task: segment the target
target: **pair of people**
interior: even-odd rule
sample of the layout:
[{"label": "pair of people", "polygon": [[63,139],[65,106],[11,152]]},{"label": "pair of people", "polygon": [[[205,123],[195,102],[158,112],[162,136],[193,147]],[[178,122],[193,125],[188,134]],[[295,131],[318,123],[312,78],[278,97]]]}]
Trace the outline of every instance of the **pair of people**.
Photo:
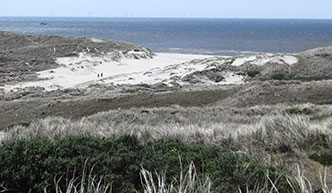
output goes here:
[{"label": "pair of people", "polygon": [[97,75],[98,78],[101,77],[99,78],[103,78],[103,73],[101,73]]}]

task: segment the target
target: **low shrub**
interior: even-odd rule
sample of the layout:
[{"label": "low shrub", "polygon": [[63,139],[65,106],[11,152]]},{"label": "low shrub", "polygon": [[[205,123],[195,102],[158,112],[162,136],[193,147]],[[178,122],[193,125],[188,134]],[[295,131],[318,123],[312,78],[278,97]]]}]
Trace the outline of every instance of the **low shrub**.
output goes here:
[{"label": "low shrub", "polygon": [[283,73],[274,73],[276,74],[272,74],[271,77],[272,80],[298,80],[304,82],[317,81],[324,80],[328,80],[332,79],[332,77],[326,76],[312,76],[304,77],[291,75],[287,75]]},{"label": "low shrub", "polygon": [[[77,137],[70,137],[60,141],[52,142],[47,140],[39,139],[28,141],[23,140],[12,142],[7,142],[0,146],[0,189],[8,189],[8,192],[44,192],[44,187],[47,192],[55,192],[54,183],[54,179],[60,179],[58,187],[65,190],[67,186],[68,181],[74,177],[78,177],[84,173],[84,168],[93,168],[93,176],[99,176],[107,183],[111,183],[113,192],[129,192],[142,191],[140,172],[141,167],[151,171],[155,171],[159,173],[166,172],[169,181],[180,178],[179,175],[182,171],[188,170],[191,163],[195,164],[198,175],[202,177],[207,176],[211,179],[214,189],[218,192],[235,192],[239,188],[244,191],[248,188],[249,190],[253,190],[269,182],[266,177],[267,171],[270,180],[273,182],[280,192],[287,192],[290,188],[285,177],[272,167],[265,167],[251,161],[245,156],[238,155],[227,149],[215,146],[195,145],[187,145],[178,141],[159,141],[147,144],[140,144],[135,137],[125,136],[118,139],[108,139]],[[178,162],[181,157],[181,164]]]},{"label": "low shrub", "polygon": [[68,53],[70,54],[66,54],[60,57],[79,57],[79,54],[77,53]]},{"label": "low shrub", "polygon": [[247,72],[247,74],[248,76],[253,78],[254,77],[260,73],[260,71],[255,70],[251,70]]},{"label": "low shrub", "polygon": [[328,152],[319,153],[319,154],[317,153],[309,155],[309,158],[317,162],[318,162],[323,165],[330,166],[332,165],[332,151],[328,151]]},{"label": "low shrub", "polygon": [[312,76],[308,77],[295,77],[291,79],[303,81],[304,82],[315,81],[324,80],[328,80],[332,78],[332,77],[324,76]]},{"label": "low shrub", "polygon": [[13,62],[18,60],[15,59],[7,58],[3,57],[0,57],[0,63]]},{"label": "low shrub", "polygon": [[317,103],[317,105],[331,105],[332,103],[332,101],[327,101],[323,102]]},{"label": "low shrub", "polygon": [[303,141],[299,143],[299,147],[300,146],[304,148],[305,147],[310,147],[310,149],[314,150],[319,151],[322,149],[330,149],[331,147],[331,140],[330,140],[328,135],[324,134],[320,133],[322,134],[309,134]]},{"label": "low shrub", "polygon": [[272,80],[285,80],[286,79],[286,75],[282,73],[274,73],[276,74],[272,74],[271,77]]},{"label": "low shrub", "polygon": [[312,110],[311,110],[307,108],[299,109],[301,108],[295,107],[294,108],[290,108],[286,109],[282,112],[284,116],[285,115],[298,115],[300,114],[309,115],[313,113]]},{"label": "low shrub", "polygon": [[311,121],[319,121],[327,119],[331,117],[332,117],[332,115],[330,114],[324,114],[320,115],[317,115],[310,118]]}]

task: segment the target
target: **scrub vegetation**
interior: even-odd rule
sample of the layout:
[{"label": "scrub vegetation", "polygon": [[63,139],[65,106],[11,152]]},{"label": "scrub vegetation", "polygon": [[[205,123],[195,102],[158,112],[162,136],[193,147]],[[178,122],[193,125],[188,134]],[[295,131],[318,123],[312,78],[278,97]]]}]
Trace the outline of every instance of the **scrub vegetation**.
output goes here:
[{"label": "scrub vegetation", "polygon": [[[34,82],[48,80],[38,75],[43,70],[49,78],[57,73],[53,70],[59,67],[58,59],[69,57],[77,59],[84,54],[90,57],[87,66],[94,67],[105,62],[120,62],[124,59],[151,59],[156,56],[150,49],[128,43],[92,38],[78,38],[38,35],[22,35],[9,32],[0,32],[0,77],[0,184],[0,192],[19,193],[23,192],[66,193],[136,192],[149,193],[210,193],[214,192],[233,193],[331,193],[332,189],[332,69],[332,47],[320,48],[292,55],[260,54],[255,56],[217,57],[195,60],[162,69],[157,68],[125,76],[124,82],[106,82],[102,79],[85,82],[65,89],[56,84],[46,88],[46,82],[38,86]],[[163,77],[157,82],[140,82],[131,84],[135,74],[139,77]],[[22,84],[29,82],[33,85],[26,87]],[[82,65],[78,61],[77,66],[83,70]],[[96,73],[93,77],[101,78]]]},{"label": "scrub vegetation", "polygon": [[[332,108],[328,105],[318,105],[308,104],[293,106],[279,104],[242,108],[214,106],[206,107],[183,107],[177,106],[153,108],[136,108],[103,112],[76,120],[59,117],[49,117],[34,121],[30,124],[15,126],[9,130],[4,143],[0,148],[1,156],[1,168],[5,169],[1,177],[3,189],[20,189],[27,186],[18,184],[29,182],[33,191],[42,191],[45,187],[48,192],[54,192],[56,187],[63,192],[68,186],[79,187],[84,184],[100,182],[103,190],[113,190],[113,192],[163,192],[187,192],[184,188],[194,189],[200,192],[307,192],[318,190],[328,192],[331,186],[330,159],[332,143],[332,126],[330,117],[319,119],[315,118],[332,113]],[[13,183],[12,179],[18,179],[15,188]],[[320,180],[325,176],[324,181]]]}]

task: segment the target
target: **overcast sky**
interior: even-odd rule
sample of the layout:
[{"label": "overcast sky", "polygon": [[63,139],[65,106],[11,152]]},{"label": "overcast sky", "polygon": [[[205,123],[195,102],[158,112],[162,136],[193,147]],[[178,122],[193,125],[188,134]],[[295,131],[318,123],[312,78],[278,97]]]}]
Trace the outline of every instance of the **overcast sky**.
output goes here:
[{"label": "overcast sky", "polygon": [[78,17],[82,16],[105,17],[192,17],[249,18],[332,18],[332,0],[115,0],[52,0],[48,1],[42,0],[0,0],[0,16],[61,16]]}]

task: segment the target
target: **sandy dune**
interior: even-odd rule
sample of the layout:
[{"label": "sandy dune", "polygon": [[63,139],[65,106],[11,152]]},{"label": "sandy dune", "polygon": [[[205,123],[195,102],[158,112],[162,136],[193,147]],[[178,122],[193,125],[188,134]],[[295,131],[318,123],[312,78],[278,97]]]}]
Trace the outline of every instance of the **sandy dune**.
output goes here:
[{"label": "sandy dune", "polygon": [[[3,90],[8,91],[20,88],[36,86],[43,87],[47,90],[54,90],[60,88],[83,87],[90,84],[101,83],[110,83],[112,82],[116,84],[136,84],[140,82],[136,81],[131,81],[132,79],[128,77],[127,81],[121,80],[127,77],[134,73],[144,73],[158,69],[162,69],[167,66],[185,63],[195,59],[202,59],[212,56],[200,55],[179,54],[159,53],[151,59],[152,58],[142,58],[138,59],[132,58],[124,58],[119,61],[112,60],[112,56],[108,54],[96,57],[88,54],[81,53],[78,57],[66,57],[57,59],[57,63],[61,65],[59,68],[38,72],[39,81],[22,83],[14,85],[5,85]],[[197,66],[191,70],[197,70],[201,68],[201,66]],[[154,78],[157,80],[164,78],[161,76]],[[149,79],[142,80],[141,82],[149,82]],[[101,78],[101,72],[103,76]]]},{"label": "sandy dune", "polygon": [[[298,62],[296,57],[288,55],[281,55],[267,54],[246,56],[246,55],[233,57],[202,55],[179,54],[171,53],[159,53],[152,58],[144,52],[137,52],[133,51],[122,55],[118,58],[114,58],[114,53],[108,53],[100,55],[95,55],[88,53],[80,53],[79,56],[63,57],[59,57],[56,61],[60,66],[59,68],[37,72],[39,80],[32,82],[24,82],[13,85],[4,85],[2,89],[6,92],[14,91],[18,89],[29,87],[42,87],[47,90],[51,90],[71,88],[83,88],[93,84],[142,84],[140,83],[150,84],[163,83],[169,85],[174,83],[182,85],[190,83],[183,81],[184,77],[192,73],[215,69],[219,65],[231,65],[237,67],[247,64],[252,64],[258,66],[262,66],[270,63],[277,64],[286,64],[290,66]],[[233,71],[225,70],[220,72],[224,79],[221,81],[214,81],[200,76],[200,83],[205,84],[223,85],[234,84],[240,84],[244,83],[245,76]]]}]

